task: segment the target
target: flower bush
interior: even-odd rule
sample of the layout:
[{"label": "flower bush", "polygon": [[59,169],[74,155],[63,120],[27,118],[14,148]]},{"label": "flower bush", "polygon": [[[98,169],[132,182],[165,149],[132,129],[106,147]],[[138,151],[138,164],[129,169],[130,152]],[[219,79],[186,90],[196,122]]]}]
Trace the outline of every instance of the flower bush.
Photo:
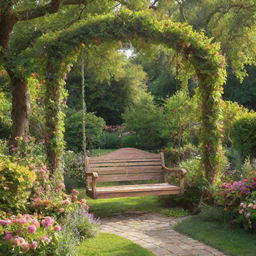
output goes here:
[{"label": "flower bush", "polygon": [[[78,200],[79,191],[73,189],[69,195],[65,193],[65,185],[57,180],[50,178],[50,172],[43,163],[32,164],[25,166],[5,157],[0,160],[0,177],[2,177],[0,183],[1,199],[0,224],[0,255],[7,255],[14,256],[18,255],[43,256],[75,256],[75,248],[82,239],[96,235],[98,228],[97,224],[88,212],[88,206],[85,199]],[[67,228],[70,224],[73,228]]]},{"label": "flower bush", "polygon": [[42,216],[25,214],[26,215],[22,215],[12,216],[8,218],[0,220],[0,253],[2,252],[6,254],[8,251],[8,255],[34,255],[32,256],[41,255],[53,255],[53,251],[55,250],[56,244],[59,234],[58,234],[62,227],[55,221],[55,219],[49,216],[45,217]]},{"label": "flower bush", "polygon": [[219,204],[223,206],[224,210],[229,213],[232,221],[236,223],[241,224],[248,229],[256,229],[256,177],[253,178],[245,178],[239,181],[235,181],[231,183],[223,183],[218,194],[217,199]]},{"label": "flower bush", "polygon": [[11,210],[15,212],[19,210],[24,210],[27,205],[27,201],[30,194],[32,188],[36,179],[36,175],[34,171],[33,171],[28,167],[11,160],[10,158],[5,156],[1,156],[0,163],[0,209],[7,211]]}]

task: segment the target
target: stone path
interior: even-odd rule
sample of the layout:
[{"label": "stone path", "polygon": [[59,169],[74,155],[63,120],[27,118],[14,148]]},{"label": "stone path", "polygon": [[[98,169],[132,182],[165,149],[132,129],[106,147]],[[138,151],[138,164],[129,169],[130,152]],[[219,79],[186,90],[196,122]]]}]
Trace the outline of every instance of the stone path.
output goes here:
[{"label": "stone path", "polygon": [[[157,256],[226,256],[223,253],[198,241],[180,234],[173,230],[173,226],[184,218],[172,218],[157,214],[131,214],[103,219],[101,221],[101,231],[104,232],[119,235],[128,239],[138,244],[152,252]],[[133,256],[137,255],[129,255]]]}]

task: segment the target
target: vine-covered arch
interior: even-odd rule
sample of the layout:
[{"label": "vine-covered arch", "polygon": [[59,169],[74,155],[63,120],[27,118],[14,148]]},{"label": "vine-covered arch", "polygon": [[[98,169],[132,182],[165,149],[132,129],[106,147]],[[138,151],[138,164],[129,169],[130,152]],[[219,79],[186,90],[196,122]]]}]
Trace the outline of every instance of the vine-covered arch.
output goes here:
[{"label": "vine-covered arch", "polygon": [[69,29],[42,37],[39,43],[43,52],[42,58],[44,70],[44,78],[46,82],[46,102],[47,149],[49,165],[52,170],[56,170],[59,165],[61,156],[63,149],[63,122],[64,116],[62,112],[62,106],[65,95],[64,84],[65,86],[65,78],[71,66],[76,60],[81,50],[85,44],[96,44],[116,40],[125,41],[137,38],[143,38],[152,43],[163,44],[183,54],[190,62],[193,65],[198,77],[201,102],[200,107],[202,120],[201,137],[201,144],[202,162],[206,177],[211,184],[215,183],[220,164],[223,156],[221,148],[221,123],[220,102],[222,91],[222,85],[225,81],[226,76],[225,65],[225,59],[219,52],[220,48],[218,44],[213,42],[202,33],[195,32],[190,26],[172,22],[171,20],[159,20],[144,12],[137,12],[123,11],[117,14],[101,16],[92,19],[88,21],[81,21]]}]

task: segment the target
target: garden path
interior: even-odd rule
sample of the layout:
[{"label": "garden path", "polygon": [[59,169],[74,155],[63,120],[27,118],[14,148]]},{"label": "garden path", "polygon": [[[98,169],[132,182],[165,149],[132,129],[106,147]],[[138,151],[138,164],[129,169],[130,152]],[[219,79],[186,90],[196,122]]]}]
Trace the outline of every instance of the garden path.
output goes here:
[{"label": "garden path", "polygon": [[[180,234],[173,229],[173,226],[185,218],[175,218],[167,217],[163,215],[154,213],[147,214],[141,213],[130,213],[115,217],[103,218],[101,221],[101,231],[104,232],[119,235],[128,239],[138,244],[152,252],[157,256],[225,256],[225,254],[217,250],[198,241]],[[135,254],[130,256],[136,256]]]}]

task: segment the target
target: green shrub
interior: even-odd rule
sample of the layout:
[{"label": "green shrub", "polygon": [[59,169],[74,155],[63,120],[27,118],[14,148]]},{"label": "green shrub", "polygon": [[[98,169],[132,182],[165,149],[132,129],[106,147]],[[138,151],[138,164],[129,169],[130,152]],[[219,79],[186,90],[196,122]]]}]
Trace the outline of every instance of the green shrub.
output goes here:
[{"label": "green shrub", "polygon": [[231,128],[231,140],[232,138],[234,148],[238,150],[238,151],[244,160],[246,157],[250,157],[250,159],[256,158],[256,115],[251,115],[253,116],[242,118],[240,119],[235,122],[234,123]]},{"label": "green shrub", "polygon": [[[205,179],[203,173],[200,162],[200,159],[196,158],[191,158],[193,159],[188,159],[180,163],[179,166],[186,169],[187,170],[187,174],[185,176],[185,181],[184,188],[185,190],[183,195],[173,195],[169,197],[166,197],[166,204],[171,206],[173,207],[174,205],[181,206],[187,208],[194,208],[198,206],[203,192],[205,189],[207,184]],[[174,178],[170,177],[170,183],[173,184],[173,179]]]},{"label": "green shrub", "polygon": [[[75,112],[73,111],[69,111],[71,112],[67,113],[67,117],[65,121],[66,132],[65,133],[65,140],[67,143],[67,147],[72,150],[75,151],[81,151],[82,149],[82,111]],[[105,122],[101,117],[97,117],[95,114],[91,113],[86,113],[86,121],[85,125],[86,137],[87,148],[94,148],[100,145],[100,138],[102,134],[104,126],[105,126]]]},{"label": "green shrub", "polygon": [[157,106],[154,102],[153,96],[149,94],[145,94],[144,98],[143,98],[138,102],[128,111],[123,115],[125,126],[128,130],[135,131],[138,142],[141,148],[148,149],[159,149],[162,145],[162,141],[160,136],[161,128],[162,128],[163,114],[162,109]]},{"label": "green shrub", "polygon": [[139,144],[139,140],[137,135],[136,134],[132,134],[130,135],[126,135],[121,137],[120,140],[120,146],[121,148],[126,147],[130,147],[139,148],[142,146]]},{"label": "green shrub", "polygon": [[166,142],[168,146],[175,147],[181,147],[185,144],[193,142],[191,139],[198,136],[198,129],[200,125],[200,122],[198,118],[197,104],[197,100],[195,95],[192,99],[185,90],[180,90],[174,95],[170,97],[165,101],[164,108],[164,113],[163,126],[161,132],[161,136]]},{"label": "green shrub", "polygon": [[112,149],[119,148],[120,146],[120,133],[118,132],[110,132],[104,131],[101,136],[99,146],[104,149]]},{"label": "green shrub", "polygon": [[193,145],[189,144],[183,147],[177,148],[167,148],[164,150],[165,156],[165,161],[166,165],[176,165],[180,162],[194,157],[199,155],[198,149]]},{"label": "green shrub", "polygon": [[85,186],[84,180],[84,173],[83,175],[84,168],[84,164],[83,160],[84,158],[83,153],[76,153],[72,151],[66,151],[63,156],[64,162],[64,180],[66,188],[67,191],[71,191],[74,188],[82,186]]},{"label": "green shrub", "polygon": [[249,117],[253,116],[255,112],[251,111],[243,106],[239,105],[237,102],[227,101],[222,100],[221,103],[223,119],[223,125],[224,129],[223,131],[224,139],[224,143],[228,145],[232,144],[231,143],[231,139],[230,136],[231,128],[236,121],[242,118]]}]

